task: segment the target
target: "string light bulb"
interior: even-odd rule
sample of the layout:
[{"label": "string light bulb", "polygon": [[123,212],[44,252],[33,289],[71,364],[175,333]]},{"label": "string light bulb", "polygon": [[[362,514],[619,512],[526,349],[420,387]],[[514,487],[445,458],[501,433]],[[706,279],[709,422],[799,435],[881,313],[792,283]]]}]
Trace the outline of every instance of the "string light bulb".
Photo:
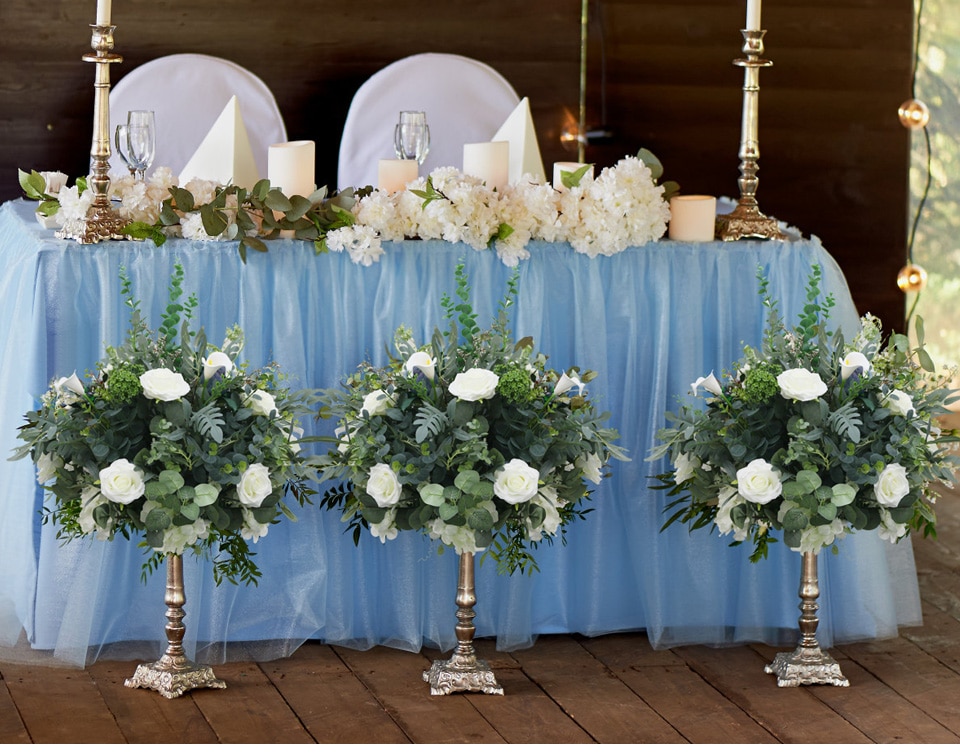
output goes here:
[{"label": "string light bulb", "polygon": [[905,101],[898,109],[898,116],[901,123],[904,127],[913,130],[918,130],[923,128],[929,123],[930,117],[930,112],[928,107],[923,101],[913,98]]},{"label": "string light bulb", "polygon": [[918,292],[926,286],[927,280],[927,271],[921,266],[910,263],[903,267],[899,272],[897,278],[897,284],[901,291],[907,293]]}]

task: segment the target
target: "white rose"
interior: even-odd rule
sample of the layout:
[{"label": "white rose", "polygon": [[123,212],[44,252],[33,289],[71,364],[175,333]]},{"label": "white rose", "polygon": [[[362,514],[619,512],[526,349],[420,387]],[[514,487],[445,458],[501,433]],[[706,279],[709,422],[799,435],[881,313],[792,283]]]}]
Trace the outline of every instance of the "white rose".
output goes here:
[{"label": "white rose", "polygon": [[402,490],[402,486],[396,474],[387,463],[378,463],[371,468],[366,486],[366,493],[374,499],[379,507],[385,508],[393,506],[399,501]]},{"label": "white rose", "polygon": [[720,505],[714,519],[721,536],[733,532],[734,541],[745,541],[749,534],[748,528],[750,520],[746,519],[742,528],[738,528],[734,525],[732,517],[732,509],[745,502],[732,487],[725,487],[718,494]]},{"label": "white rose", "polygon": [[738,494],[748,501],[760,504],[768,503],[779,496],[782,490],[780,472],[774,468],[770,463],[762,459],[754,459],[745,467],[737,471]]},{"label": "white rose", "polygon": [[432,381],[435,375],[435,361],[427,352],[419,351],[412,354],[407,360],[404,365],[404,373],[408,375],[413,375],[417,369],[422,373],[427,380]]},{"label": "white rose", "polygon": [[456,376],[449,388],[450,392],[455,396],[466,401],[478,401],[493,397],[500,378],[491,371],[480,368],[471,368]]},{"label": "white rose", "polygon": [[38,484],[43,484],[55,478],[59,467],[59,460],[54,455],[44,453],[36,461],[37,472],[36,475]]},{"label": "white rose", "polygon": [[497,470],[494,477],[494,494],[505,502],[512,504],[519,504],[530,500],[537,492],[539,481],[539,472],[520,459],[514,458]]},{"label": "white rose", "polygon": [[571,376],[564,372],[558,380],[553,393],[556,397],[563,395],[575,388],[578,390],[578,395],[582,395],[584,388],[584,384],[575,373]]},{"label": "white rose", "polygon": [[602,480],[602,469],[603,463],[600,457],[595,454],[591,453],[578,460],[577,464],[583,475],[586,479],[595,484],[599,485]]},{"label": "white rose", "polygon": [[694,457],[686,453],[679,454],[674,462],[675,470],[674,477],[675,483],[679,484],[694,477],[694,473],[700,462]]},{"label": "white rose", "polygon": [[277,411],[275,400],[271,394],[262,390],[254,390],[246,399],[244,403],[246,406],[252,409],[254,414],[269,417],[273,413]]},{"label": "white rose", "polygon": [[382,415],[389,407],[393,405],[393,401],[391,397],[383,391],[378,389],[366,395],[363,402],[362,411],[366,413],[370,416]]},{"label": "white rose", "polygon": [[257,543],[259,539],[266,536],[268,532],[269,523],[261,523],[257,521],[251,509],[243,509],[243,523],[241,527],[241,535],[244,539]]},{"label": "white rose", "polygon": [[224,375],[230,375],[234,370],[234,364],[230,357],[223,352],[219,351],[214,351],[204,359],[203,365],[204,371],[204,379],[209,380],[215,376],[222,368]]},{"label": "white rose", "polygon": [[712,371],[708,376],[699,378],[691,385],[691,389],[694,396],[698,396],[698,390],[702,388],[714,395],[718,396],[722,394],[722,388],[719,382]]},{"label": "white rose", "polygon": [[816,398],[826,393],[827,387],[819,375],[804,368],[794,368],[783,372],[776,378],[783,398],[801,401],[808,401]]},{"label": "white rose", "polygon": [[63,378],[57,379],[54,384],[54,389],[61,403],[65,405],[71,405],[85,395],[85,390],[83,384],[74,372],[71,376]]},{"label": "white rose", "polygon": [[369,531],[374,537],[378,537],[383,544],[388,540],[394,540],[397,536],[399,531],[395,524],[396,508],[391,508],[387,510],[383,519],[380,523],[369,523]]},{"label": "white rose", "polygon": [[261,463],[253,463],[242,473],[240,481],[237,485],[238,500],[246,507],[259,507],[263,501],[273,490],[273,483],[270,478],[270,470]]},{"label": "white rose", "polygon": [[841,378],[845,380],[849,379],[859,368],[862,372],[862,375],[868,375],[871,369],[871,363],[863,353],[856,351],[848,353],[840,362],[841,372]]},{"label": "white rose", "polygon": [[170,401],[178,399],[189,393],[190,388],[182,375],[166,368],[158,368],[147,371],[140,376],[140,383],[147,398],[162,401]]},{"label": "white rose", "polygon": [[905,467],[897,463],[892,463],[884,467],[874,485],[874,489],[877,500],[881,505],[889,507],[896,507],[904,496],[908,494],[910,489]]},{"label": "white rose", "polygon": [[129,504],[143,495],[145,488],[142,471],[126,459],[120,458],[106,468],[99,471],[100,490],[104,497],[113,502],[123,504]]},{"label": "white rose", "polygon": [[883,401],[883,405],[890,409],[891,413],[895,415],[908,416],[914,409],[911,397],[903,391],[897,390],[893,390]]}]

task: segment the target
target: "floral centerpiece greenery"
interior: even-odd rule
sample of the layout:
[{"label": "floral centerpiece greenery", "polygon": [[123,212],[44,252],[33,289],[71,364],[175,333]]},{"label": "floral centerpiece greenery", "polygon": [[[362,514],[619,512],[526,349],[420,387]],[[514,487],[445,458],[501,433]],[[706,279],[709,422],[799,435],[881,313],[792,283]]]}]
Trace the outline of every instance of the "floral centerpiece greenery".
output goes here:
[{"label": "floral centerpiece greenery", "polygon": [[[346,251],[354,262],[370,266],[384,253],[383,242],[415,238],[463,242],[478,250],[493,248],[505,264],[513,266],[530,255],[526,247],[530,241],[569,242],[576,251],[592,256],[610,255],[663,237],[669,217],[668,196],[677,190],[675,182],[658,183],[664,168],[648,149],[603,169],[595,179],[581,171],[564,173],[564,191],[528,176],[498,191],[452,167],[440,168],[410,184],[406,190],[391,193],[368,187],[328,193],[325,186],[308,197],[286,196],[263,179],[250,189],[194,179],[181,188],[169,168],[157,168],[146,182],[125,175],[112,178],[110,192],[121,217],[130,221],[120,232],[132,238],[151,239],[159,246],[171,233],[192,239],[237,241],[242,258],[248,249],[267,251],[264,239],[274,239],[283,231],[291,231],[296,238],[314,242],[316,252]],[[19,171],[20,184],[28,199],[39,201],[38,211],[66,228],[83,221],[94,197],[83,178],[71,187],[64,173]]]},{"label": "floral centerpiece greenery", "polygon": [[657,435],[663,443],[653,450],[650,460],[668,456],[675,469],[656,476],[671,499],[666,510],[673,512],[663,528],[680,521],[694,530],[708,526],[733,536],[735,544],[753,541],[752,562],[765,557],[776,532],[782,533],[783,542],[794,551],[816,553],[853,530],[878,530],[880,537],[895,543],[913,529],[935,536],[936,481],[953,481],[958,459],[952,452],[957,437],[951,432],[942,432],[936,421],[956,398],[948,386],[951,375],[938,374],[923,346],[923,321],[916,320],[917,347],[912,348],[906,336],[894,333],[883,343],[880,321],[869,315],[862,317],[859,330],[848,342],[842,332],[830,333],[824,323],[835,300],[829,296],[819,304],[820,269],[815,268],[808,282],[806,303],[793,331],[786,327],[769,295],[767,281],[757,273],[768,320],[761,348],[745,347],[743,358],[719,379],[712,373],[692,384],[693,396],[704,395],[706,405],[683,403]]},{"label": "floral centerpiece greenery", "polygon": [[283,514],[296,519],[283,500],[288,492],[302,505],[310,501],[315,473],[301,449],[303,431],[296,420],[310,411],[316,392],[305,390],[294,392],[284,388],[276,364],[250,371],[236,362],[244,337],[238,326],[229,329],[220,349],[210,346],[202,329],[193,333],[188,324],[197,301],[194,295],[181,305],[183,270],[178,262],[170,282],[169,299],[159,331],[150,332],[131,293],[131,282],[121,270],[122,291],[132,312],[128,337],[121,346],[109,346],[94,375],[57,378],[19,430],[20,445],[12,459],[30,457],[37,466],[37,478],[53,502],[44,508],[43,521],[56,524],[58,538],[66,540],[92,535],[103,541],[142,532],[146,555],[143,574],[151,573],[167,554],[181,554],[188,550],[212,559],[215,581],[256,583],[260,574],[247,541],[256,543]]},{"label": "floral centerpiece greenery", "polygon": [[536,352],[530,338],[515,343],[510,336],[507,312],[517,294],[515,272],[491,329],[481,332],[469,301],[470,289],[460,262],[456,270],[458,303],[445,294],[442,300],[450,324],[445,332],[436,329],[429,344],[417,347],[408,328],[398,328],[388,364],[382,368],[365,363],[338,388],[326,392],[323,412],[340,422],[328,452],[320,457],[321,481],[339,479],[343,482],[323,493],[322,504],[341,510],[357,544],[364,528],[384,543],[403,530],[418,530],[461,553],[485,552],[498,562],[501,573],[538,569],[530,549],[559,535],[565,544],[566,525],[587,513],[588,483],[599,484],[611,458],[626,460],[623,450],[614,444],[618,432],[603,425],[609,416],[599,413],[583,389],[595,374],[573,368],[561,374],[546,366],[546,356]]}]

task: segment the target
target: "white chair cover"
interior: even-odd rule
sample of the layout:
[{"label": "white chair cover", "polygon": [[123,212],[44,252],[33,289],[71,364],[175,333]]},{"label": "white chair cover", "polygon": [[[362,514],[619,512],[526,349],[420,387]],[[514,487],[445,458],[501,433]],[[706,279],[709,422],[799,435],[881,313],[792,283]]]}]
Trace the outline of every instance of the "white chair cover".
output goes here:
[{"label": "white chair cover", "polygon": [[394,130],[401,110],[420,110],[425,112],[430,131],[430,150],[420,169],[420,175],[425,176],[437,167],[450,166],[462,168],[464,143],[490,141],[520,100],[512,85],[489,65],[460,55],[433,53],[422,53],[398,60],[373,75],[356,92],[347,114],[340,149],[337,183],[339,188],[376,185],[379,159],[396,158],[394,147]]},{"label": "white chair cover", "polygon": [[115,173],[126,168],[116,152],[113,140],[117,124],[125,122],[128,110],[154,110],[156,119],[157,139],[153,168],[164,166],[179,174],[197,149],[232,96],[236,95],[260,176],[267,176],[268,145],[287,141],[286,127],[272,92],[261,79],[246,69],[228,60],[201,54],[175,54],[152,60],[137,67],[119,79],[110,94],[112,168]]}]

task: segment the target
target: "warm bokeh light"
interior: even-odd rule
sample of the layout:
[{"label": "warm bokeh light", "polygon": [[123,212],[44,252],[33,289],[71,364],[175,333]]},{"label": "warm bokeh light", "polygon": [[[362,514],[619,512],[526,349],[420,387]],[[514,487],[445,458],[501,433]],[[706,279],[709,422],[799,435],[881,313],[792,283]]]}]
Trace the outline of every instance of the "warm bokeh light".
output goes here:
[{"label": "warm bokeh light", "polygon": [[930,115],[928,107],[925,103],[917,99],[909,99],[902,104],[898,110],[899,119],[902,125],[907,128],[913,130],[921,129],[925,127],[929,121]]},{"label": "warm bokeh light", "polygon": [[927,282],[927,272],[921,266],[913,264],[908,264],[899,271],[897,278],[897,285],[904,293],[917,292],[924,288]]}]

